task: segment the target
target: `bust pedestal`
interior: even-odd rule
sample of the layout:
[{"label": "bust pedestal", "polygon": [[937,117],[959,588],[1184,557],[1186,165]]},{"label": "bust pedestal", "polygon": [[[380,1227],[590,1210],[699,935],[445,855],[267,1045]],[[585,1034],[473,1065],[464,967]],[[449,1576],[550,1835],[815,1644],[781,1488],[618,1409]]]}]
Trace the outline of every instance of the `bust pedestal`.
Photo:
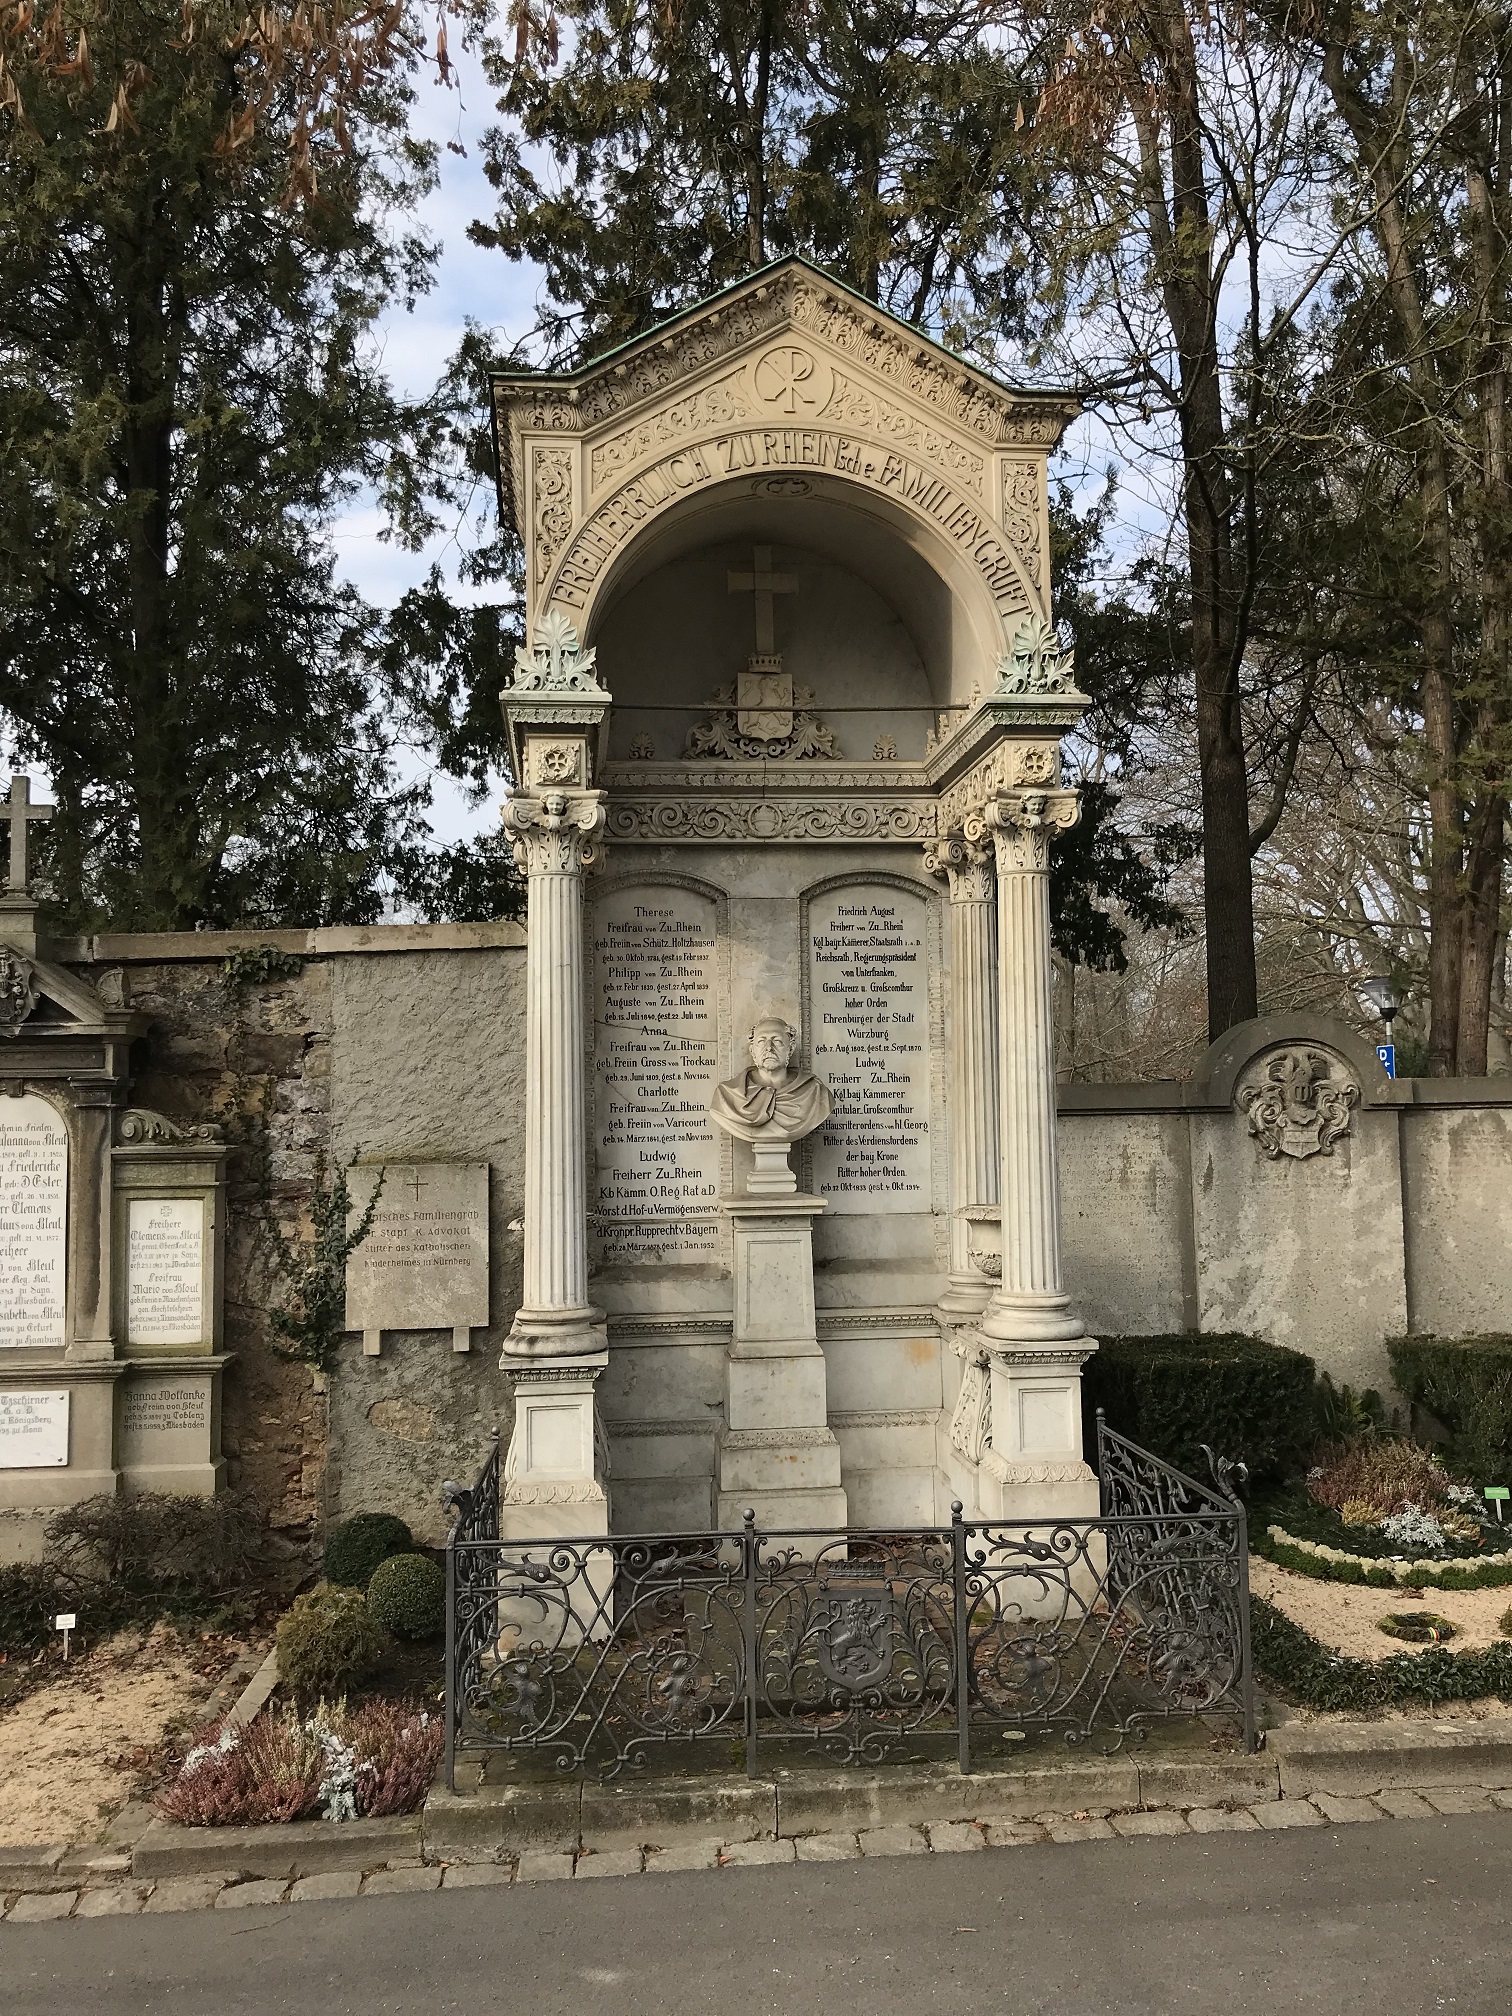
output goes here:
[{"label": "bust pedestal", "polygon": [[725,1425],[719,1443],[717,1522],[721,1529],[739,1529],[744,1509],[752,1507],[762,1528],[844,1530],[847,1522],[846,1495],[841,1485],[839,1443],[827,1423],[826,1365],[816,1334],[811,1221],[826,1208],[822,1199],[796,1192],[785,1140],[760,1143],[748,1191],[721,1201],[732,1223],[734,1255],[733,1335],[726,1371]]}]

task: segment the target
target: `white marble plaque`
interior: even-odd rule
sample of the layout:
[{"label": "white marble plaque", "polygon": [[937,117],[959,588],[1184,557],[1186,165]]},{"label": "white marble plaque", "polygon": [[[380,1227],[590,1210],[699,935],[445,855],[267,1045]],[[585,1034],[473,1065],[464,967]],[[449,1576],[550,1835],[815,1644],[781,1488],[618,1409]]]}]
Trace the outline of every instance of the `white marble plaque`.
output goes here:
[{"label": "white marble plaque", "polygon": [[[367,1331],[483,1328],[489,1321],[488,1272],[489,1248],[487,1163],[386,1163],[382,1190],[370,1233],[347,1259],[346,1318],[348,1328]],[[359,1219],[379,1178],[377,1169],[357,1168],[348,1173],[354,1220]]]},{"label": "white marble plaque", "polygon": [[134,1197],[129,1204],[127,1267],[128,1340],[132,1345],[153,1346],[193,1344],[204,1342],[204,1312],[205,1208],[198,1198],[163,1199]]},{"label": "white marble plaque", "polygon": [[836,1213],[920,1213],[931,1210],[929,1009],[926,946],[927,901],[887,884],[861,884],[823,892],[809,907],[810,1068],[829,1086],[835,1106],[831,1118],[811,1139],[813,1189]]},{"label": "white marble plaque", "polygon": [[35,1093],[13,1098],[0,1096],[0,1347],[63,1347],[65,1343],[65,1308],[68,1145],[65,1124],[57,1110]]},{"label": "white marble plaque", "polygon": [[0,1392],[0,1470],[67,1466],[70,1391],[23,1388]]},{"label": "white marble plaque", "polygon": [[678,886],[637,886],[605,892],[595,906],[595,1123],[597,1166],[596,1255],[600,1265],[717,1263],[720,1253],[720,1141],[706,1111],[717,1077],[717,1016],[715,982],[718,907],[715,899]]}]

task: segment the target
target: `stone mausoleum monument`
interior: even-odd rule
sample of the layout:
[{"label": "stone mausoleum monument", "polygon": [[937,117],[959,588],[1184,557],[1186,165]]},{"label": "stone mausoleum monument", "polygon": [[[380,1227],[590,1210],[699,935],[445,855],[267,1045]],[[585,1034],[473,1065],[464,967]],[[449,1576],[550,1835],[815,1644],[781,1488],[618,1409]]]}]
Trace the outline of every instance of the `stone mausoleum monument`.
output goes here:
[{"label": "stone mausoleum monument", "polygon": [[518,783],[503,812],[528,884],[524,1297],[503,1352],[516,1403],[505,1477],[505,1532],[514,1535],[728,1526],[751,1504],[767,1526],[912,1525],[945,1519],[953,1495],[984,1516],[1096,1510],[1080,1438],[1079,1369],[1094,1347],[1062,1287],[1050,998],[1049,840],[1078,817],[1058,748],[1086,705],[1050,619],[1046,458],[1075,410],[1067,400],[1011,390],[797,259],[763,271],[571,374],[499,374],[492,383],[503,504],[525,540],[529,640],[503,697]]}]

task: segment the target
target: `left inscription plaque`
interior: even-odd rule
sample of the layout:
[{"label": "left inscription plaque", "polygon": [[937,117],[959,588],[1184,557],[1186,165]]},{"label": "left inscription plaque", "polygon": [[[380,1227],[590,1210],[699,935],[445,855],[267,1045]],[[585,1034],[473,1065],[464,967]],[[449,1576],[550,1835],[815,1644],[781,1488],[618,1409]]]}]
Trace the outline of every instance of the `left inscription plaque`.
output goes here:
[{"label": "left inscription plaque", "polygon": [[30,1093],[0,1100],[0,1348],[62,1348],[65,1342],[66,1225],[69,1145],[62,1116],[40,1096]]},{"label": "left inscription plaque", "polygon": [[66,1390],[20,1389],[0,1392],[0,1470],[67,1466],[68,1457],[70,1393]]}]

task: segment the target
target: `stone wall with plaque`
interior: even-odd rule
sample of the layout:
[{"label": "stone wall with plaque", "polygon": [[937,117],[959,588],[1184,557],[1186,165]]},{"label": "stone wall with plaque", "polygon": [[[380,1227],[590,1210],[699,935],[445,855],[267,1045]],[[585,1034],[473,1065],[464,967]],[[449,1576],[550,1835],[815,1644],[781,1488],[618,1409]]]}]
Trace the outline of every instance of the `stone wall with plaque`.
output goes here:
[{"label": "stone wall with plaque", "polygon": [[347,1262],[346,1313],[348,1328],[362,1331],[366,1355],[379,1355],[383,1331],[451,1331],[454,1349],[469,1350],[471,1329],[486,1327],[489,1320],[488,1164],[435,1161],[395,1163],[353,1169],[349,1178],[356,1224],[377,1192],[371,1227]]},{"label": "stone wall with plaque", "polygon": [[833,1093],[834,1114],[811,1140],[812,1185],[834,1214],[922,1213],[932,1210],[931,1057],[926,899],[887,883],[859,883],[823,891],[808,904],[808,994],[811,1067]]},{"label": "stone wall with plaque", "polygon": [[718,900],[684,885],[634,885],[600,891],[593,906],[594,1004],[594,1141],[597,1176],[594,1256],[599,1267],[719,1265],[723,1248],[720,1212],[721,1141],[706,1112],[719,1075]]},{"label": "stone wall with plaque", "polygon": [[69,1460],[70,1391],[66,1388],[0,1390],[0,1469],[17,1470],[62,1467]]}]

